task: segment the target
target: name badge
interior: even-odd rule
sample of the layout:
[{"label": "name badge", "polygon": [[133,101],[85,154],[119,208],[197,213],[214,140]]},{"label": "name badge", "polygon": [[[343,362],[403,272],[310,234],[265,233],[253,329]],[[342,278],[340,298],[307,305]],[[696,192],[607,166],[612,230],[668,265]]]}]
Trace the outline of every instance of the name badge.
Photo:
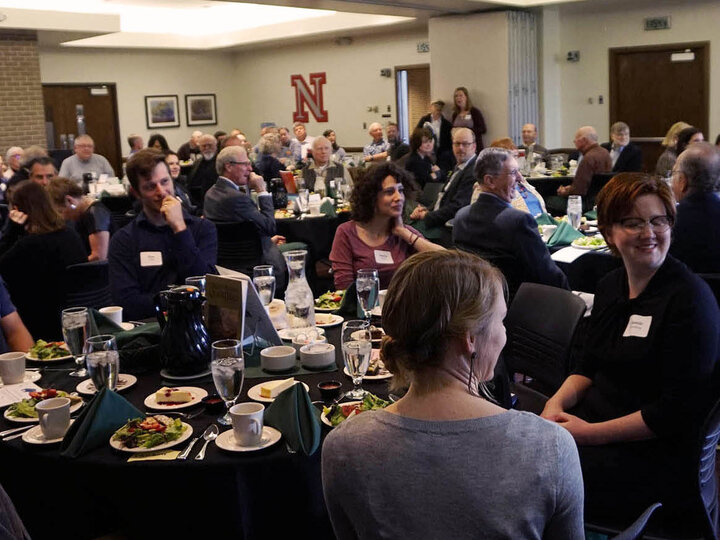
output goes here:
[{"label": "name badge", "polygon": [[465,116],[464,114],[464,119],[467,120],[471,120],[471,118],[472,118],[470,114],[466,114]]},{"label": "name badge", "polygon": [[375,260],[378,264],[393,264],[392,254],[388,251],[382,250],[374,250]]},{"label": "name badge", "polygon": [[140,263],[141,267],[151,267],[162,266],[162,252],[158,251],[149,251],[145,252],[140,252]]},{"label": "name badge", "polygon": [[637,337],[644,338],[648,336],[649,331],[652,321],[652,316],[631,315],[627,326],[623,334],[623,337]]}]

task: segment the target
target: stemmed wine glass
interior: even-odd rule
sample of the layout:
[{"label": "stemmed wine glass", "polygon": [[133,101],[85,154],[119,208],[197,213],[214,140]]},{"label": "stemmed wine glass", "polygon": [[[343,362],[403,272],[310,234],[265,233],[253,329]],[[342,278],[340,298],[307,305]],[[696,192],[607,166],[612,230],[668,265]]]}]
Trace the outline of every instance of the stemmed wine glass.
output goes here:
[{"label": "stemmed wine glass", "polygon": [[253,283],[263,305],[268,306],[272,301],[274,297],[276,284],[276,279],[274,275],[274,267],[271,265],[260,265],[253,268]]},{"label": "stemmed wine glass", "polygon": [[119,353],[114,335],[98,335],[88,338],[85,343],[84,350],[88,371],[98,393],[104,386],[112,391],[116,390],[119,370]]},{"label": "stemmed wine glass", "polygon": [[367,392],[362,389],[362,380],[368,369],[372,350],[371,334],[369,322],[365,320],[351,320],[343,323],[341,341],[344,360],[346,368],[352,378],[353,384],[353,390],[347,393],[347,397],[354,399],[362,399]]},{"label": "stemmed wine glass", "polygon": [[356,289],[358,302],[363,311],[366,320],[369,321],[371,317],[371,313],[373,309],[377,305],[379,289],[379,279],[377,269],[359,269],[357,274],[356,283]]},{"label": "stemmed wine glass", "polygon": [[90,323],[87,307],[72,307],[62,311],[61,318],[62,331],[64,340],[75,359],[77,365],[77,369],[68,375],[75,377],[87,377],[88,373],[84,366],[85,360],[83,353],[84,344],[90,333]]},{"label": "stemmed wine glass", "polygon": [[218,393],[225,403],[227,411],[225,415],[217,419],[220,424],[227,425],[233,425],[229,412],[230,408],[234,405],[242,390],[244,379],[244,361],[241,341],[233,339],[225,339],[212,343],[211,356],[211,368],[213,380]]}]

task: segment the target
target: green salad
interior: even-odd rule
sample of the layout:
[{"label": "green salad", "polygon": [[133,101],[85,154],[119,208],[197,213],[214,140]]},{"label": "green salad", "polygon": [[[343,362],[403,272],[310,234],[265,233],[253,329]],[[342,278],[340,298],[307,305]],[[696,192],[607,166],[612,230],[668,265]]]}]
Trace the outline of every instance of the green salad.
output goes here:
[{"label": "green salad", "polygon": [[42,360],[46,360],[70,356],[69,350],[65,346],[65,342],[47,342],[39,338],[29,352],[30,356]]},{"label": "green salad", "polygon": [[82,398],[63,391],[52,389],[46,389],[44,390],[29,392],[29,398],[24,399],[19,402],[10,405],[7,410],[7,415],[14,418],[39,418],[35,407],[40,401],[57,397],[65,397],[71,400],[71,406],[81,401]]},{"label": "green salad", "polygon": [[586,236],[581,238],[578,238],[572,242],[572,245],[582,247],[599,248],[606,247],[607,245],[603,237],[599,235],[591,237]]},{"label": "green salad", "polygon": [[335,291],[329,291],[321,295],[315,302],[315,307],[321,309],[332,310],[339,309],[345,292],[344,290],[339,290]]},{"label": "green salad", "polygon": [[187,428],[180,419],[173,419],[163,415],[156,415],[143,418],[136,418],[128,421],[124,426],[117,430],[113,436],[113,440],[121,442],[127,448],[152,448],[178,439]]},{"label": "green salad", "polygon": [[384,400],[368,392],[361,403],[345,404],[335,404],[330,407],[324,407],[323,412],[330,423],[335,427],[344,421],[349,417],[365,411],[380,409],[387,407],[391,402]]}]

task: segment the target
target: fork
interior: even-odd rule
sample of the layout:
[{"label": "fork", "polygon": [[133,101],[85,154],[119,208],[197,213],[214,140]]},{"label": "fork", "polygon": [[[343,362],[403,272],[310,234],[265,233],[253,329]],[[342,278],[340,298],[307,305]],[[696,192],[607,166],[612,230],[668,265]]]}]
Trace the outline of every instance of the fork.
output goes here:
[{"label": "fork", "polygon": [[200,409],[191,413],[185,413],[177,411],[145,411],[145,416],[150,416],[158,414],[169,415],[176,415],[182,418],[187,419],[192,419],[198,416],[204,412],[204,409]]}]

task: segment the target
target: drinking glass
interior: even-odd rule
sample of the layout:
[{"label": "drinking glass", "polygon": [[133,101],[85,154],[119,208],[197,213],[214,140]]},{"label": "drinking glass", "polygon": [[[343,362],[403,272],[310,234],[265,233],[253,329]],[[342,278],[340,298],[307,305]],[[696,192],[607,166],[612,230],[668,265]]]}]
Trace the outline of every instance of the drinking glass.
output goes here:
[{"label": "drinking glass", "polygon": [[570,195],[568,198],[567,207],[567,211],[568,221],[573,228],[579,229],[582,217],[582,197],[578,195]]},{"label": "drinking glass", "polygon": [[377,269],[359,269],[357,275],[356,282],[357,300],[362,309],[365,317],[369,322],[372,310],[377,305],[379,288],[379,279]]},{"label": "drinking glass", "polygon": [[83,354],[83,347],[90,332],[90,324],[87,307],[72,307],[62,311],[61,316],[62,331],[64,340],[73,356],[78,367],[76,371],[69,373],[70,376],[77,377],[87,377],[88,373],[84,366],[85,362]]},{"label": "drinking glass", "polygon": [[219,395],[224,401],[227,409],[226,414],[218,419],[218,423],[225,425],[232,425],[232,420],[229,411],[241,393],[244,380],[244,363],[241,340],[227,339],[212,343],[211,358],[211,369],[214,384]]},{"label": "drinking glass", "polygon": [[363,399],[367,392],[361,388],[363,378],[366,373],[368,368],[372,350],[371,334],[369,322],[365,320],[351,320],[343,323],[342,330],[342,348],[345,365],[353,381],[353,390],[347,393],[347,397],[354,399]]},{"label": "drinking glass", "polygon": [[309,200],[309,190],[304,188],[302,189],[298,189],[298,199],[301,212],[306,212],[308,208]]},{"label": "drinking glass", "polygon": [[84,350],[87,367],[88,372],[98,392],[105,386],[112,391],[116,390],[119,368],[119,354],[117,350],[117,346],[114,335],[98,335],[86,339]]},{"label": "drinking glass", "polygon": [[205,295],[206,282],[206,278],[203,274],[202,276],[195,276],[187,277],[185,281],[186,285],[194,286],[198,288],[201,294]]},{"label": "drinking glass", "polygon": [[253,268],[253,283],[263,305],[268,306],[272,301],[274,297],[276,284],[276,279],[274,275],[274,267],[271,265],[260,265]]}]

